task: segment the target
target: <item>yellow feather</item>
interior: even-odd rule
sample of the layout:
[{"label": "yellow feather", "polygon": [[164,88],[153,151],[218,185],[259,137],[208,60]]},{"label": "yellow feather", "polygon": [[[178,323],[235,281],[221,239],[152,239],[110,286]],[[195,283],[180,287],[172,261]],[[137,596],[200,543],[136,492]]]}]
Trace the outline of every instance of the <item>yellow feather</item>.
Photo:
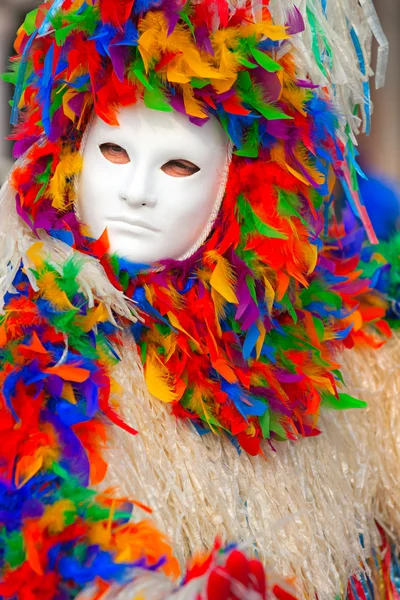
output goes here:
[{"label": "yellow feather", "polygon": [[24,90],[21,95],[21,97],[18,106],[19,109],[23,109],[26,104],[25,97],[25,90]]},{"label": "yellow feather", "polygon": [[145,284],[144,287],[146,299],[152,306],[153,303],[153,295],[152,290],[149,286]]},{"label": "yellow feather", "polygon": [[278,41],[286,39],[290,37],[285,26],[273,25],[267,22],[262,22],[254,24],[250,24],[241,28],[240,33],[241,37],[264,36],[269,39],[273,41]]},{"label": "yellow feather", "polygon": [[15,475],[15,484],[18,489],[23,488],[25,484],[37,474],[43,465],[43,456],[34,457],[30,456],[23,456],[18,462],[16,466]]},{"label": "yellow feather", "polygon": [[234,289],[236,282],[236,278],[233,269],[227,259],[226,259],[213,250],[206,253],[206,258],[216,263],[216,265],[210,279],[210,285],[227,301],[234,304],[238,304],[238,300],[235,293]]},{"label": "yellow feather", "polygon": [[197,341],[182,327],[176,315],[171,312],[168,312],[167,315],[170,322],[172,326],[173,327],[185,333],[192,341],[198,348],[200,346],[199,345]]},{"label": "yellow feather", "polygon": [[76,310],[69,300],[65,292],[59,290],[59,286],[57,285],[55,273],[47,272],[40,277],[40,287],[44,298],[52,303],[54,307],[62,311]]},{"label": "yellow feather", "polygon": [[187,84],[182,86],[184,103],[185,105],[185,109],[188,115],[195,117],[202,118],[208,118],[207,113],[203,110],[201,102],[195,99],[193,90],[191,86]]},{"label": "yellow feather", "polygon": [[308,244],[303,247],[303,258],[306,265],[308,269],[307,275],[311,275],[315,269],[317,264],[318,257],[318,253],[316,245],[312,244]]},{"label": "yellow feather", "polygon": [[145,378],[149,392],[158,399],[166,403],[173,403],[178,397],[171,387],[169,382],[170,378],[170,373],[161,363],[154,353],[149,353],[146,359],[145,370]]},{"label": "yellow feather", "polygon": [[221,295],[213,289],[211,291],[211,295],[213,302],[215,310],[215,321],[219,337],[222,337],[222,331],[220,323],[224,318],[226,314],[225,308],[225,304],[224,300]]},{"label": "yellow feather", "polygon": [[256,343],[256,351],[257,359],[259,359],[266,335],[266,329],[262,321],[258,319],[257,323],[257,327],[260,333],[260,335]]},{"label": "yellow feather", "polygon": [[74,392],[73,387],[70,383],[64,383],[62,394],[62,398],[72,404],[75,405],[77,404],[77,400],[76,400]]},{"label": "yellow feather", "polygon": [[230,90],[234,85],[236,81],[237,77],[236,75],[232,77],[216,81],[213,81],[212,84],[215,90],[218,94],[222,94]]},{"label": "yellow feather", "polygon": [[313,166],[308,158],[307,151],[298,146],[295,153],[296,158],[303,167],[315,182],[319,185],[324,185],[325,181],[325,176],[321,173]]},{"label": "yellow feather", "polygon": [[332,167],[329,167],[328,174],[328,195],[326,196],[330,197],[333,193],[337,180],[337,178],[334,172]]},{"label": "yellow feather", "polygon": [[378,262],[382,264],[387,264],[387,260],[385,258],[382,254],[378,252],[374,252],[371,258],[372,260],[376,260]]},{"label": "yellow feather", "polygon": [[265,293],[265,300],[267,304],[269,314],[271,315],[275,298],[275,291],[271,283],[268,278],[264,277]]},{"label": "yellow feather", "polygon": [[285,166],[288,171],[300,181],[306,185],[309,186],[311,185],[309,181],[299,172],[286,163],[285,162]]},{"label": "yellow feather", "polygon": [[246,429],[245,433],[251,437],[254,437],[256,434],[256,429],[254,425],[255,424],[250,424],[248,428]]},{"label": "yellow feather", "polygon": [[86,316],[77,316],[74,321],[75,325],[76,325],[85,332],[89,332],[97,323],[102,323],[107,321],[109,316],[107,309],[103,303],[101,303],[95,308],[90,310]]},{"label": "yellow feather", "polygon": [[283,168],[287,168],[286,161],[285,151],[282,143],[278,143],[277,145],[270,150],[271,160],[276,163]]},{"label": "yellow feather", "polygon": [[188,405],[188,408],[198,414],[203,416],[207,422],[211,430],[215,433],[217,432],[210,421],[212,417],[212,413],[205,401],[207,394],[206,390],[202,390],[196,387]]},{"label": "yellow feather", "polygon": [[59,210],[67,208],[68,203],[66,203],[67,197],[66,191],[70,185],[71,178],[76,176],[81,172],[83,161],[81,154],[78,152],[66,152],[62,157],[60,162],[57,166],[54,174],[50,182],[49,191],[49,195],[52,200],[52,206]]},{"label": "yellow feather", "polygon": [[110,377],[110,390],[113,395],[117,395],[120,396],[123,392],[124,390],[120,383],[118,383],[115,379]]},{"label": "yellow feather", "polygon": [[224,76],[218,72],[219,71],[212,67],[208,61],[209,60],[204,60],[198,50],[194,46],[190,46],[185,49],[184,55],[184,59],[194,75],[200,78],[220,79]]},{"label": "yellow feather", "polygon": [[237,28],[229,28],[229,29],[217,31],[211,38],[211,42],[213,46],[214,54],[214,64],[219,69],[220,75],[226,78],[234,77],[239,69],[240,65],[238,61],[238,55],[230,50],[232,48],[237,44]]},{"label": "yellow feather", "polygon": [[35,242],[26,252],[28,258],[33,264],[36,270],[38,270],[43,267],[43,255],[42,257],[43,242]]},{"label": "yellow feather", "polygon": [[162,339],[164,346],[164,347],[166,354],[165,362],[167,363],[174,354],[176,350],[177,343],[176,342],[177,338],[176,334],[171,334],[171,335],[163,337]]},{"label": "yellow feather", "polygon": [[185,84],[190,83],[191,79],[189,75],[182,70],[179,69],[179,66],[181,66],[181,61],[173,61],[168,65],[167,72],[167,79],[170,83]]},{"label": "yellow feather", "polygon": [[[353,331],[356,332],[361,330],[363,326],[363,319],[360,311],[356,310],[355,312],[350,315],[349,316],[346,320],[346,322],[353,324]],[[325,340],[325,335],[324,337],[324,342]]]},{"label": "yellow feather", "polygon": [[73,99],[79,92],[76,91],[72,88],[68,88],[63,97],[63,111],[66,116],[73,122],[75,122],[76,118],[77,118],[75,114],[72,110],[69,105],[69,101]]},{"label": "yellow feather", "polygon": [[76,509],[75,504],[70,500],[64,499],[58,501],[53,505],[47,507],[44,514],[40,520],[40,525],[43,530],[48,528],[52,535],[62,532],[65,526],[66,513],[76,513]]},{"label": "yellow feather", "polygon": [[74,0],[73,5],[72,3],[71,11],[73,12],[78,11],[85,2],[85,0]]},{"label": "yellow feather", "polygon": [[280,73],[283,84],[281,98],[286,102],[294,108],[304,116],[307,114],[303,107],[305,102],[306,94],[305,90],[296,86],[291,76],[287,74],[283,69]]},{"label": "yellow feather", "polygon": [[77,130],[80,130],[82,126],[82,122],[84,124],[86,115],[88,115],[92,113],[93,107],[93,99],[92,95],[88,92],[87,92],[84,97],[84,101],[79,120],[77,125],[76,126]]},{"label": "yellow feather", "polygon": [[327,389],[333,396],[335,393],[335,391],[331,382],[327,377],[320,376],[316,374],[312,374],[308,374],[309,377],[317,387],[321,387]]}]

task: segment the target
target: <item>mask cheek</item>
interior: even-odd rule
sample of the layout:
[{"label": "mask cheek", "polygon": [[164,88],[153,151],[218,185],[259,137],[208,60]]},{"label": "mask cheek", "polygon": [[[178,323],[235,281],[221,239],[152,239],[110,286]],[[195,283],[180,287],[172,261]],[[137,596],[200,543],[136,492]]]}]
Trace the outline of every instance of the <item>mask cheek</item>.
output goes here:
[{"label": "mask cheek", "polygon": [[91,169],[89,164],[87,170],[83,175],[83,186],[86,195],[91,195],[93,199],[111,195],[114,198],[118,197],[121,185],[121,177],[114,165],[108,164],[104,164],[104,158],[103,160],[103,164],[96,162]]},{"label": "mask cheek", "polygon": [[163,240],[167,250],[170,244],[169,250],[175,255],[170,258],[181,258],[194,248],[201,239],[208,226],[213,215],[216,200],[215,187],[208,177],[195,176],[190,178],[173,181],[159,190],[159,203],[162,207],[162,222]]},{"label": "mask cheek", "polygon": [[106,215],[109,208],[110,200],[114,195],[110,187],[110,180],[105,172],[91,167],[89,160],[84,167],[78,187],[78,197],[77,201],[78,209],[78,214],[81,222],[88,226],[91,234],[96,237],[102,234],[106,226]]},{"label": "mask cheek", "polygon": [[218,187],[213,177],[206,173],[200,173],[199,175],[194,177],[187,189],[187,193],[183,205],[188,214],[192,215],[193,223],[202,223],[205,228],[214,212],[216,206],[218,193]]}]

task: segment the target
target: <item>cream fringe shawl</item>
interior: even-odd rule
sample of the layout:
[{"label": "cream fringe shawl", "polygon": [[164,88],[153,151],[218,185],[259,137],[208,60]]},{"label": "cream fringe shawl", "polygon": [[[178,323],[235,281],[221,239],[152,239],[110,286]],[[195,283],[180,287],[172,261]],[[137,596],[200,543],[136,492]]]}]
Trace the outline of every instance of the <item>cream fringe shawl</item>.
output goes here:
[{"label": "cream fringe shawl", "polygon": [[[209,549],[218,534],[225,542],[240,541],[282,576],[294,576],[303,597],[313,598],[317,592],[319,600],[330,600],[344,592],[349,575],[358,572],[379,543],[375,521],[379,522],[394,539],[400,539],[400,407],[398,399],[400,388],[400,339],[396,336],[381,349],[349,351],[342,355],[343,373],[350,393],[367,401],[368,409],[344,412],[325,411],[320,423],[323,433],[320,437],[276,444],[276,453],[265,447],[266,458],[240,455],[228,440],[211,434],[201,437],[188,425],[172,417],[168,406],[152,398],[145,385],[141,363],[132,339],[126,338],[121,362],[112,373],[124,391],[118,400],[123,418],[140,433],[134,437],[115,427],[110,427],[106,458],[109,464],[108,476],[100,488],[115,487],[120,494],[129,496],[152,507],[155,522],[170,538],[177,556],[182,563],[196,550]],[[12,291],[12,277],[21,261],[28,267],[27,249],[35,239],[19,222],[13,207],[14,200],[6,185],[0,198],[0,312],[5,292]],[[97,298],[108,304],[109,310],[127,316],[132,313],[122,295],[113,288],[95,259],[86,256],[79,281],[82,290],[90,300]],[[146,598],[165,598],[172,586],[164,580],[146,578],[120,599],[131,598],[141,585],[153,590]],[[73,252],[68,246],[43,234],[44,250],[59,267]],[[364,539],[364,548],[360,543],[360,533]]]}]

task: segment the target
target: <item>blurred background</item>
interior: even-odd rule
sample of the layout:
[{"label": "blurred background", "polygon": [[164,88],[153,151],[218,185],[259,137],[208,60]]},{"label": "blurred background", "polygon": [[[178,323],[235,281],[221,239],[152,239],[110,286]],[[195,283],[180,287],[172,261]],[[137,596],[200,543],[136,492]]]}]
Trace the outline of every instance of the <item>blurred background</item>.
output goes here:
[{"label": "blurred background", "polygon": [[[372,90],[375,109],[372,124],[372,132],[368,139],[366,136],[360,136],[361,165],[372,176],[376,176],[400,191],[400,70],[399,66],[400,58],[400,0],[375,0],[375,4],[384,29],[390,44],[390,56],[385,89],[376,91]],[[0,0],[0,71],[5,72],[7,65],[8,56],[12,54],[12,46],[16,31],[24,19],[25,13],[37,6],[38,2],[34,0]],[[11,164],[11,143],[4,140],[9,131],[9,121],[11,89],[10,85],[0,82],[0,183],[4,180]]]}]

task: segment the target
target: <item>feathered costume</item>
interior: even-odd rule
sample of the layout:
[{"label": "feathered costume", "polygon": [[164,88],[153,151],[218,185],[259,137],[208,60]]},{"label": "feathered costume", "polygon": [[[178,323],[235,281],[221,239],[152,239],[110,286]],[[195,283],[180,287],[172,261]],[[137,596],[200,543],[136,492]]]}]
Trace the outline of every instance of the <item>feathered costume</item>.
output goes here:
[{"label": "feathered costume", "polygon": [[[396,495],[399,413],[395,405],[397,337],[373,354],[392,333],[386,316],[396,317],[397,255],[393,243],[376,253],[346,209],[339,220],[332,203],[334,182],[341,181],[351,209],[361,220],[372,244],[377,241],[358,192],[355,136],[361,126],[370,129],[369,52],[372,30],[380,45],[377,79],[382,82],[387,45],[371,4],[368,0],[286,2],[147,0],[53,0],[28,14],[16,40],[17,56],[6,79],[16,85],[12,111],[16,164],[2,193],[0,208],[0,309],[0,426],[2,434],[0,453],[0,597],[25,599],[117,596],[118,585],[124,598],[293,598],[288,585],[263,572],[259,559],[295,582],[301,598],[398,598],[400,573],[394,542],[400,536],[399,502]],[[107,253],[107,235],[92,240],[73,210],[86,132],[94,112],[110,124],[118,124],[118,108],[139,102],[154,110],[179,111],[200,127],[211,116],[218,118],[235,147],[222,206],[206,243],[185,261],[166,261],[150,270]],[[217,547],[188,568],[178,588],[179,565],[196,550],[212,549],[216,536],[228,544],[235,540],[258,558],[248,560],[240,549]],[[153,520],[172,539],[173,551],[159,531],[147,521],[132,520],[132,511],[148,510],[153,509]],[[361,396],[370,394],[368,409]]]}]

